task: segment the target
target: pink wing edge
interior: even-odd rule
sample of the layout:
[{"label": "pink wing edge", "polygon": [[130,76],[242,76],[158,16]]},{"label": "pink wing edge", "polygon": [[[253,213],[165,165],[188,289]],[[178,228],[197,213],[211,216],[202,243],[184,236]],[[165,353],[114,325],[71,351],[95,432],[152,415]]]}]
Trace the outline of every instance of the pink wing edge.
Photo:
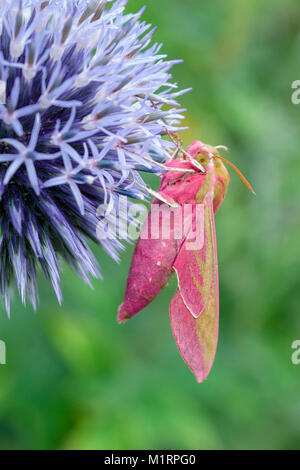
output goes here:
[{"label": "pink wing edge", "polygon": [[213,348],[209,361],[205,364],[204,356],[206,352],[204,348],[200,343],[199,332],[197,332],[197,326],[201,322],[206,311],[203,311],[198,318],[194,317],[186,306],[183,297],[178,289],[170,305],[170,315],[171,325],[176,344],[183,359],[195,376],[198,382],[201,383],[206,379],[213,365],[216,353],[218,341],[219,323],[219,297],[218,268],[216,242],[216,236],[214,220],[213,204],[212,197],[208,195],[209,201],[209,207],[210,227],[212,238],[214,258],[214,268],[215,272],[214,281],[214,290],[211,295],[208,304],[206,308],[210,308],[211,302],[215,312],[215,325]]}]

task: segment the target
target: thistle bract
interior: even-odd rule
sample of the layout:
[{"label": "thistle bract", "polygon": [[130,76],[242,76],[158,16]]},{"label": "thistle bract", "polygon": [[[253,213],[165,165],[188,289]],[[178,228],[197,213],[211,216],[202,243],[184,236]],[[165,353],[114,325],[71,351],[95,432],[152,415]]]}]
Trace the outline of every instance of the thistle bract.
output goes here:
[{"label": "thistle bract", "polygon": [[[152,28],[141,20],[142,11],[137,14],[124,13],[126,0],[108,1],[66,0],[62,1],[0,0],[0,278],[1,295],[9,312],[11,286],[15,283],[24,303],[28,297],[35,308],[37,300],[37,269],[41,266],[61,302],[59,259],[64,258],[85,281],[89,282],[90,276],[100,276],[97,262],[87,244],[89,239],[96,240],[96,226],[107,222],[106,218],[97,216],[97,206],[107,204],[107,213],[118,204],[118,197],[125,194],[141,200],[146,196],[138,171],[161,172],[160,167],[155,163],[163,161],[168,156],[173,144],[162,136],[178,130],[182,116],[176,100],[181,93],[170,81],[169,70],[174,63],[159,53],[161,45],[151,44]],[[119,240],[101,240],[102,248],[117,260],[122,245]]]}]

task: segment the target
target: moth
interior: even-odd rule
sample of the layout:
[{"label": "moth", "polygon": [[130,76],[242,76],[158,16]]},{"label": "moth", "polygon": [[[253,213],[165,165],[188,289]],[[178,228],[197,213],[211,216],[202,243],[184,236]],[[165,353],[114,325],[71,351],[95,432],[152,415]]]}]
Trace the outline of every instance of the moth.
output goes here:
[{"label": "moth", "polygon": [[[186,154],[191,158],[178,158],[167,161],[165,165],[169,170],[164,175],[158,192],[159,198],[154,199],[136,246],[128,278],[124,299],[118,311],[118,321],[122,323],[134,316],[151,302],[168,283],[173,276],[177,275],[178,289],[170,304],[169,310],[172,329],[180,354],[195,376],[198,382],[203,382],[209,374],[214,361],[218,341],[219,311],[218,266],[214,215],[224,199],[229,183],[229,174],[222,160],[232,165],[220,156],[219,151],[221,147],[213,147],[198,141],[190,144]],[[238,170],[234,167],[249,188],[253,189]],[[168,208],[172,207],[172,214],[169,214]]]}]

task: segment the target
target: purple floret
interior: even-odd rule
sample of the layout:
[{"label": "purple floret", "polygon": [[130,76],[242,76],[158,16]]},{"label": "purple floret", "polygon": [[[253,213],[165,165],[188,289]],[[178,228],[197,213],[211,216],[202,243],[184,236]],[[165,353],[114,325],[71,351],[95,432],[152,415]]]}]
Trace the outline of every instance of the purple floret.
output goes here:
[{"label": "purple floret", "polygon": [[[160,174],[160,163],[170,156],[174,144],[163,136],[179,130],[183,112],[176,100],[184,91],[178,91],[176,84],[170,83],[171,76],[169,70],[176,61],[169,61],[160,52],[160,44],[151,44],[153,29],[139,18],[143,13],[125,14],[126,0],[107,1],[103,0],[1,0],[0,5],[0,280],[1,296],[9,313],[11,288],[16,284],[23,302],[28,298],[35,309],[38,300],[37,269],[41,266],[52,285],[61,303],[59,258],[65,259],[86,283],[90,283],[89,276],[100,277],[98,263],[87,243],[91,240],[97,241],[97,225],[106,223],[105,217],[97,215],[97,208],[104,203],[111,209],[118,207],[118,200],[125,195],[141,200],[146,196],[138,171]],[[100,242],[104,250],[116,261],[123,244],[117,239],[107,239]]]}]

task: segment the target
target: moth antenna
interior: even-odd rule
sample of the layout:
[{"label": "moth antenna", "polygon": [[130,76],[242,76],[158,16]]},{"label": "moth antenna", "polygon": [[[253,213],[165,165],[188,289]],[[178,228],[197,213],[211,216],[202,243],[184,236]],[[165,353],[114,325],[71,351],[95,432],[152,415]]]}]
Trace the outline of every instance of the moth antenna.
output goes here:
[{"label": "moth antenna", "polygon": [[214,147],[218,150],[221,149],[219,150],[229,151],[228,147],[223,145],[219,145]]},{"label": "moth antenna", "polygon": [[244,183],[248,189],[250,189],[252,193],[256,195],[256,194],[252,186],[251,185],[238,168],[233,164],[229,161],[222,157],[218,156],[215,155],[214,158],[217,158],[225,162],[233,168],[240,177],[241,179]]}]

